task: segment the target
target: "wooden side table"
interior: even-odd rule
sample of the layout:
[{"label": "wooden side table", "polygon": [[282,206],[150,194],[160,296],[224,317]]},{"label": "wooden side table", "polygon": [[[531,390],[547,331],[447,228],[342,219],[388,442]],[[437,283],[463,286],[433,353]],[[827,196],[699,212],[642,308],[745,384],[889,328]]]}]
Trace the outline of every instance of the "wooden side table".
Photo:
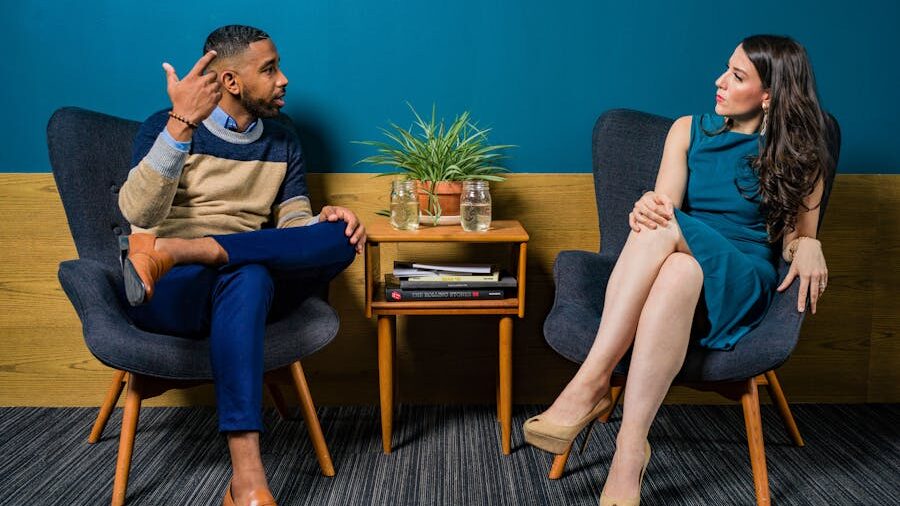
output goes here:
[{"label": "wooden side table", "polygon": [[[485,232],[465,232],[458,226],[422,227],[416,231],[393,230],[387,219],[381,218],[367,224],[367,239],[365,251],[366,317],[377,316],[380,397],[383,449],[385,453],[391,453],[392,425],[394,402],[394,372],[396,315],[499,315],[499,369],[497,391],[498,418],[500,422],[502,452],[508,456],[510,452],[512,394],[512,362],[513,316],[524,317],[525,294],[526,250],[529,235],[517,220],[500,220],[492,222],[491,229]],[[415,243],[508,243],[512,245],[510,269],[517,273],[518,287],[515,296],[499,300],[469,300],[385,302],[380,270],[380,244],[385,243]]]}]

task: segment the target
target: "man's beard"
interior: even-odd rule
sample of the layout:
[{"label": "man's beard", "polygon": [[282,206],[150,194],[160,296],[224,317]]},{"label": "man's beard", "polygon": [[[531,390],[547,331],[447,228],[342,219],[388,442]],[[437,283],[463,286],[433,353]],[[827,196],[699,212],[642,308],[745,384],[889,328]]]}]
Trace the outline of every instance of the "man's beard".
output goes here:
[{"label": "man's beard", "polygon": [[251,115],[257,118],[270,118],[278,116],[280,109],[269,101],[262,99],[255,99],[242,94],[241,99],[240,99],[243,106]]}]

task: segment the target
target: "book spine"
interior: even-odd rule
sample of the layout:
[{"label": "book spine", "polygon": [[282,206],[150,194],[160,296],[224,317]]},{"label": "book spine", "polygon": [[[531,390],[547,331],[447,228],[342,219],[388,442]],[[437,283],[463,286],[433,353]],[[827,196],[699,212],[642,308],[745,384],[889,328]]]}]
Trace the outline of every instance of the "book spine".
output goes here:
[{"label": "book spine", "polygon": [[500,279],[498,275],[431,275],[427,276],[415,276],[407,278],[402,279],[414,282],[496,282]]},{"label": "book spine", "polygon": [[433,289],[471,289],[475,288],[486,289],[495,289],[516,288],[516,283],[507,281],[466,281],[462,282],[448,281],[425,281],[401,279],[399,282],[401,289],[410,290]]},{"label": "book spine", "polygon": [[412,263],[411,267],[415,269],[434,271],[463,272],[477,274],[488,274],[493,271],[495,266],[491,264],[430,264]]},{"label": "book spine", "polygon": [[501,289],[490,289],[486,290],[472,289],[460,289],[446,290],[442,289],[424,290],[408,290],[389,287],[385,289],[385,301],[410,301],[433,300],[481,300],[504,299],[504,291]]}]

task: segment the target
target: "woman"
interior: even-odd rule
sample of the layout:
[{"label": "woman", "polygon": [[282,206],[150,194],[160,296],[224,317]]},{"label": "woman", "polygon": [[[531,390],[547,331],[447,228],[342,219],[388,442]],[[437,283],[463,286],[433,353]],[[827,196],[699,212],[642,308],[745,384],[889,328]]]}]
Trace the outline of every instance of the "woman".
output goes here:
[{"label": "woman", "polygon": [[[825,120],[818,101],[813,73],[804,48],[790,38],[764,35],[745,38],[730,57],[726,71],[716,80],[716,114],[676,119],[667,136],[655,188],[640,197],[629,216],[630,234],[608,282],[601,322],[593,346],[578,372],[547,411],[524,422],[526,442],[553,453],[563,453],[583,427],[611,409],[609,390],[612,370],[633,344],[624,402],[624,411],[616,449],[601,497],[601,505],[637,505],[640,499],[640,486],[650,455],[647,433],[674,377],[681,368],[692,334],[703,347],[728,350],[763,318],[775,290],[784,291],[797,276],[801,279],[797,311],[805,311],[808,293],[812,313],[827,284],[827,270],[820,243],[815,239],[828,157],[824,142]],[[779,286],[775,263],[779,251],[792,267]]]}]

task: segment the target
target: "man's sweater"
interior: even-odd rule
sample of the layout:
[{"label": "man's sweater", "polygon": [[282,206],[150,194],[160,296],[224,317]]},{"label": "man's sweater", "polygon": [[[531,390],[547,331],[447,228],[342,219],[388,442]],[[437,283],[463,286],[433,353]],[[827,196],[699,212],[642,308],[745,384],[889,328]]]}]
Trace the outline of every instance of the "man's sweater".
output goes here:
[{"label": "man's sweater", "polygon": [[132,169],[119,194],[119,206],[124,216],[132,225],[132,232],[149,232],[161,237],[193,238],[213,234],[223,234],[257,230],[267,225],[280,227],[301,226],[316,222],[310,207],[299,141],[287,128],[273,120],[262,120],[247,132],[234,132],[207,118],[194,133],[189,153],[180,151],[167,142],[161,134],[168,120],[167,111],[159,111],[144,122],[134,142]]}]

